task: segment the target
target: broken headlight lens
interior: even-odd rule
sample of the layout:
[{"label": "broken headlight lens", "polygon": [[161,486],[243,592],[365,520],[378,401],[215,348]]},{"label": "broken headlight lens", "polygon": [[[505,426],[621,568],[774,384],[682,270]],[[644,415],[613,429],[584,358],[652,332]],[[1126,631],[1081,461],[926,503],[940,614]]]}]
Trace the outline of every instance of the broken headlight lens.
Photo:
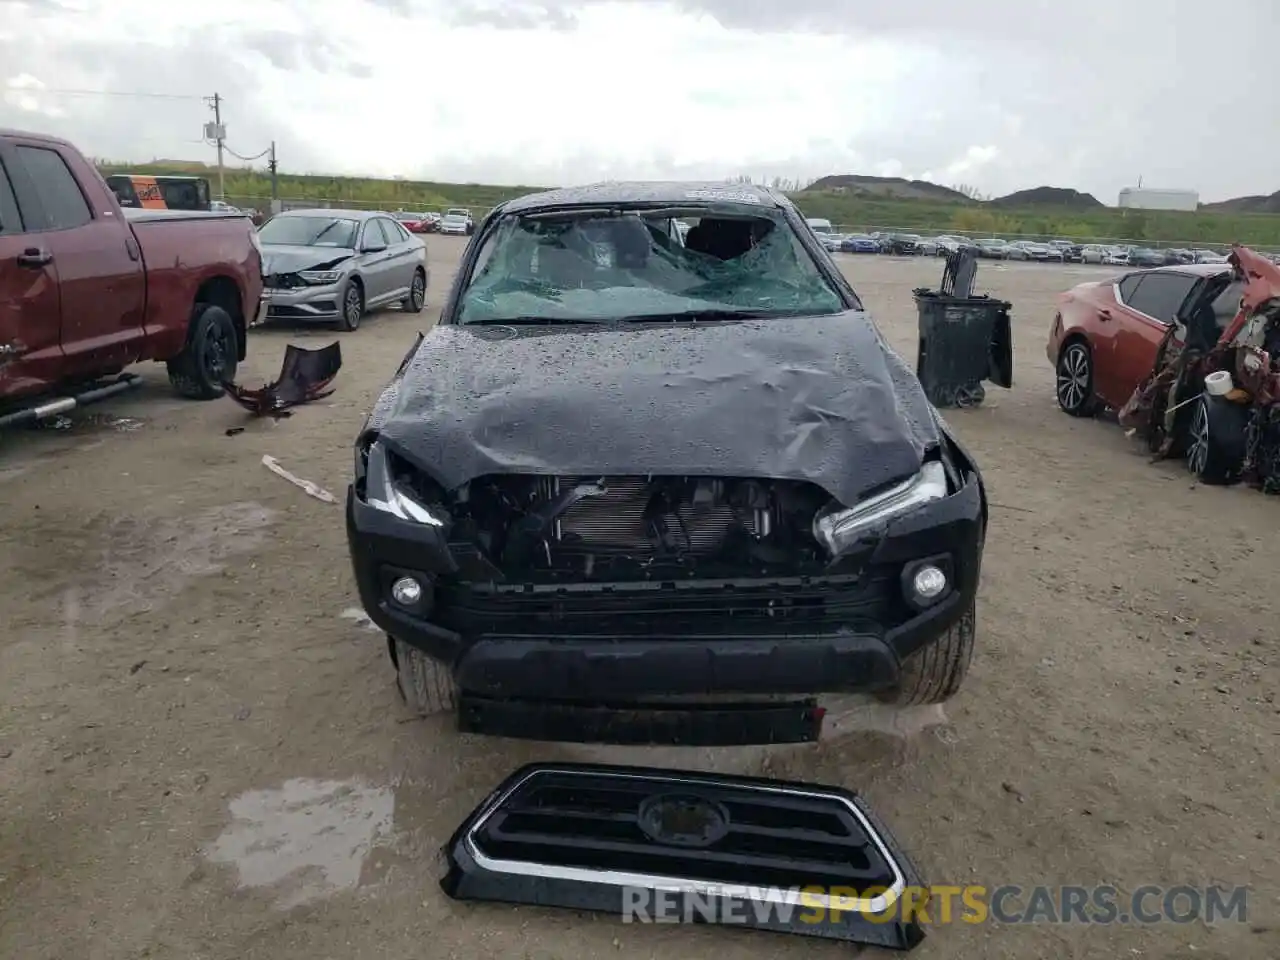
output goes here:
[{"label": "broken headlight lens", "polygon": [[402,519],[435,527],[444,527],[448,522],[443,512],[421,503],[418,498],[393,476],[388,459],[388,453],[379,441],[369,446],[365,480],[366,502],[372,507]]},{"label": "broken headlight lens", "polygon": [[855,543],[868,530],[884,524],[890,519],[931,502],[945,498],[949,492],[946,469],[940,461],[932,461],[925,464],[916,476],[848,508],[837,506],[820,511],[814,519],[813,536],[834,556],[841,554]]}]

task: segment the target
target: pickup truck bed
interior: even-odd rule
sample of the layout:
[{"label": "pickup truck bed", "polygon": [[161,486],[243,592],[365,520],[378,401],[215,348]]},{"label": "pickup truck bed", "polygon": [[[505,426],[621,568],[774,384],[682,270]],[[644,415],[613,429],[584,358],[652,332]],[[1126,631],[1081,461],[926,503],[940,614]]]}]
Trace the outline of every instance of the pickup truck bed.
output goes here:
[{"label": "pickup truck bed", "polygon": [[247,327],[257,312],[262,290],[261,257],[253,224],[243,215],[176,211],[122,210],[96,170],[71,143],[42,135],[0,130],[0,404],[29,403],[53,393],[72,393],[143,360],[165,361],[173,385],[181,395],[203,400],[219,396],[245,354]]}]

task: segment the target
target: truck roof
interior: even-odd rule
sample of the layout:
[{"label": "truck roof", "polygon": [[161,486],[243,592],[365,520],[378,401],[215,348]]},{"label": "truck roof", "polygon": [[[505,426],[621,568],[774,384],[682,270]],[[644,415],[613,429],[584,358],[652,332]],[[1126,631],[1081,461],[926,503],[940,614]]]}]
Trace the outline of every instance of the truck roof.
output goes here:
[{"label": "truck roof", "polygon": [[767,207],[781,207],[777,194],[770,189],[750,184],[710,182],[636,181],[632,182],[607,182],[540,192],[511,199],[501,206],[505,213],[520,213],[553,207],[618,203],[664,203],[674,205],[685,203],[696,206],[722,200],[752,203]]},{"label": "truck roof", "polygon": [[0,138],[19,138],[44,141],[44,142],[61,146],[69,147],[79,152],[70,142],[61,138],[42,133],[6,128],[0,128]]}]

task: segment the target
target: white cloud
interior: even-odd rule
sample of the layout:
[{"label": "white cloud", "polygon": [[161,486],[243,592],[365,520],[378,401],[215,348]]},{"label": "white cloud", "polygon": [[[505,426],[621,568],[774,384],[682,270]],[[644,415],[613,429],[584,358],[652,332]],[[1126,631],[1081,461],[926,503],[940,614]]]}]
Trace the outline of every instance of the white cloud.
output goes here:
[{"label": "white cloud", "polygon": [[[1191,184],[1209,197],[1280,188],[1271,159],[1280,133],[1246,122],[1280,108],[1260,28],[1274,18],[1274,6],[1239,0],[1231,21],[1209,29],[1198,8],[1167,0],[1155,27],[1145,0],[1037,4],[1024,0],[920,0],[908,10],[825,0],[651,2],[644,0],[235,0],[179,8],[149,0],[0,0],[0,125],[35,127],[71,138],[93,155],[140,160],[163,156],[210,160],[199,134],[210,114],[201,97],[220,92],[232,149],[253,156],[275,139],[283,169],[473,181],[564,183],[615,177],[819,176],[830,173],[935,174],[945,183],[963,181],[995,194],[1045,183],[1091,190],[1108,202],[1141,172],[1146,181]],[[164,97],[88,96],[76,90],[160,93]],[[1251,87],[1250,70],[1267,80]]]}]

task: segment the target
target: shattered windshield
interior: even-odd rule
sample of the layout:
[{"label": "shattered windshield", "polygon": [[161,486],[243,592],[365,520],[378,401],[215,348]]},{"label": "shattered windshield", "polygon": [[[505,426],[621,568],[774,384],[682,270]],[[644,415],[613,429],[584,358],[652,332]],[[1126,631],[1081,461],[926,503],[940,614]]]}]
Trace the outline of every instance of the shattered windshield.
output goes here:
[{"label": "shattered windshield", "polygon": [[[781,213],[754,210],[689,217],[688,211],[654,212],[634,209],[507,217],[486,237],[470,282],[460,300],[458,323],[538,320],[570,322],[748,316],[753,317],[827,315],[843,311],[844,304]],[[677,215],[693,223],[682,240]]]},{"label": "shattered windshield", "polygon": [[348,248],[354,247],[358,221],[341,218],[302,216],[278,216],[269,221],[259,229],[259,238],[262,243],[270,244]]}]

